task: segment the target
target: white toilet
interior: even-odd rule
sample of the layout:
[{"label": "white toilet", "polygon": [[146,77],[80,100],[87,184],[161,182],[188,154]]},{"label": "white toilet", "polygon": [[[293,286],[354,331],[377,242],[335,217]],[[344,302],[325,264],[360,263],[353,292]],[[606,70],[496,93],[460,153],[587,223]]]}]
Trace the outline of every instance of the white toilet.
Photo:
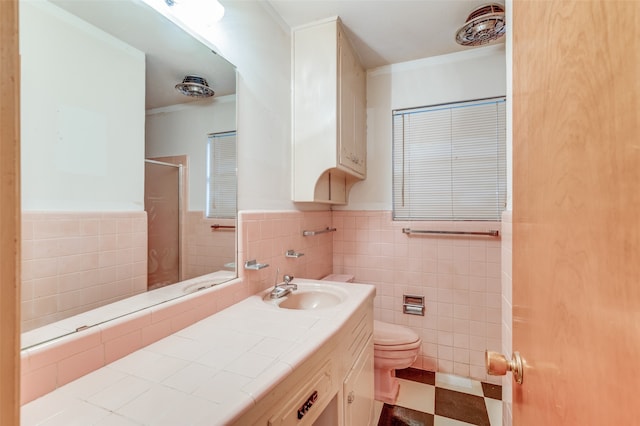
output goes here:
[{"label": "white toilet", "polygon": [[[399,390],[399,383],[395,375],[395,370],[410,367],[416,359],[421,345],[421,339],[415,332],[406,327],[374,320],[373,330],[374,350],[375,390],[375,399],[390,404],[395,405]],[[333,274],[323,278],[323,280],[341,282],[353,282],[353,276]]]}]

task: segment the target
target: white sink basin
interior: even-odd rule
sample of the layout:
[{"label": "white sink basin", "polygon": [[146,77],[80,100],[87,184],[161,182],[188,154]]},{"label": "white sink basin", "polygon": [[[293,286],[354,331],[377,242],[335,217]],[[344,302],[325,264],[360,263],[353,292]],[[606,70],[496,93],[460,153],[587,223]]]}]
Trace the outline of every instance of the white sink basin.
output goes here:
[{"label": "white sink basin", "polygon": [[298,289],[293,291],[286,296],[278,299],[271,299],[268,293],[263,300],[274,304],[280,308],[302,310],[309,310],[329,308],[336,306],[345,301],[348,294],[343,290],[334,286],[314,284],[298,284]]}]

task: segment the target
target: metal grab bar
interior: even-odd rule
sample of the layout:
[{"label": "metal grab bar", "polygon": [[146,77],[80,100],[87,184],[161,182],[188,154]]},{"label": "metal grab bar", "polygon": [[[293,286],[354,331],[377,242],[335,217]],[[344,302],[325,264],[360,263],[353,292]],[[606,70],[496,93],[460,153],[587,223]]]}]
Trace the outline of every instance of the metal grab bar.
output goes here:
[{"label": "metal grab bar", "polygon": [[236,226],[234,225],[223,225],[215,224],[210,226],[213,231],[221,229],[236,229]]},{"label": "metal grab bar", "polygon": [[449,235],[469,235],[482,236],[499,237],[499,230],[491,230],[484,232],[460,231],[450,231],[428,230],[413,230],[409,228],[402,228],[402,232],[406,234],[426,234]]},{"label": "metal grab bar", "polygon": [[324,229],[319,231],[303,231],[303,236],[312,236],[329,232],[334,232],[338,229],[334,228],[330,228],[328,227]]}]

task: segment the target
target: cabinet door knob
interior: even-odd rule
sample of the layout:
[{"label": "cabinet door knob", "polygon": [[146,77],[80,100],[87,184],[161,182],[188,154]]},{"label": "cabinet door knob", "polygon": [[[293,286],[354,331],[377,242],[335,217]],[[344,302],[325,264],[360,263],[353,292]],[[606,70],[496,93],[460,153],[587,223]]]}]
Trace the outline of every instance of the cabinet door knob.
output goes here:
[{"label": "cabinet door knob", "polygon": [[355,394],[354,391],[350,391],[347,398],[347,402],[350,404],[354,402],[355,398]]}]

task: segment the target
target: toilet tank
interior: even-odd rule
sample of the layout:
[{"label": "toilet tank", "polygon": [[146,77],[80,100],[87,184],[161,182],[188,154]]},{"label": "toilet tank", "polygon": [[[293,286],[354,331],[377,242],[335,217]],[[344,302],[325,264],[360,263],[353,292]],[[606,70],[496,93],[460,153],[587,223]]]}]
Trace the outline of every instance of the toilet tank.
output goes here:
[{"label": "toilet tank", "polygon": [[323,280],[336,282],[340,282],[351,283],[355,280],[353,275],[345,274],[330,274],[321,279]]}]

